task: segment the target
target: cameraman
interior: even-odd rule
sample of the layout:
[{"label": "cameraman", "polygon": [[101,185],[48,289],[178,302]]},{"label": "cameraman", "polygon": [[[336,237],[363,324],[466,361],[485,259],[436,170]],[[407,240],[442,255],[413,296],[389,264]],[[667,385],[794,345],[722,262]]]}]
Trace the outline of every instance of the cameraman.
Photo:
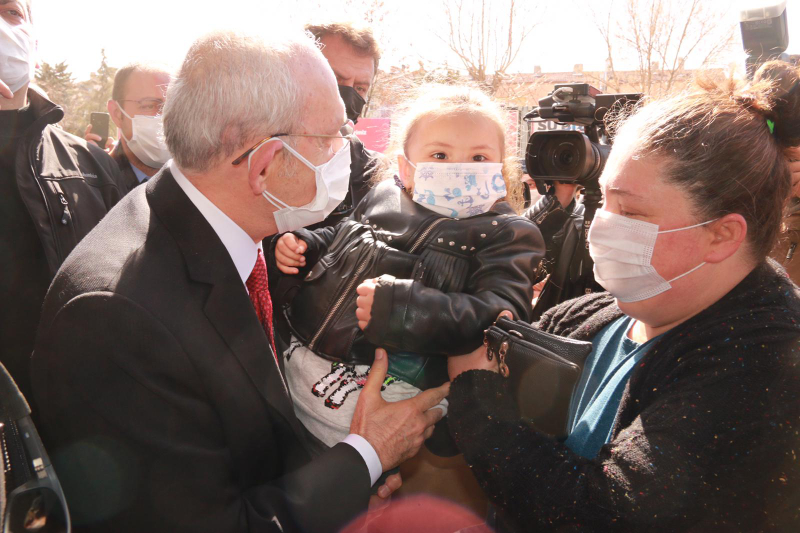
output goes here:
[{"label": "cameraman", "polygon": [[544,186],[547,192],[523,214],[535,223],[541,231],[546,247],[546,253],[536,274],[534,310],[534,318],[538,319],[543,312],[563,301],[586,294],[587,290],[602,290],[594,281],[589,264],[588,269],[583,265],[581,252],[584,248],[583,229],[583,218],[586,206],[575,196],[580,186],[576,183],[571,183],[555,181]]}]

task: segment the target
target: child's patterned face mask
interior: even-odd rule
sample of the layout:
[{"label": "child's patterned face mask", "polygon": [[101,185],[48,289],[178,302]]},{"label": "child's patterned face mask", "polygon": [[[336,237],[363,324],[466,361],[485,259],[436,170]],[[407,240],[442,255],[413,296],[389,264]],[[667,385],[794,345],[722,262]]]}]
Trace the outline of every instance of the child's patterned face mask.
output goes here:
[{"label": "child's patterned face mask", "polygon": [[426,162],[415,165],[409,161],[415,172],[412,200],[433,211],[449,217],[465,218],[487,212],[497,200],[506,196],[506,188],[502,173],[502,163],[471,162],[467,163],[448,163]]}]

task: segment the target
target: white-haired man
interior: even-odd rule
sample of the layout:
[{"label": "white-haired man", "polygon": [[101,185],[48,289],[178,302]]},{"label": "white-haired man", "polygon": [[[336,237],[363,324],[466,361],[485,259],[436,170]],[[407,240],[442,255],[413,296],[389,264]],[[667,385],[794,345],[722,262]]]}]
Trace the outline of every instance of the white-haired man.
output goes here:
[{"label": "white-haired man", "polygon": [[57,277],[46,301],[33,361],[34,388],[46,440],[63,483],[77,530],[131,532],[335,531],[367,507],[370,488],[380,475],[417,451],[442,412],[432,408],[445,396],[446,388],[429,390],[410,401],[387,404],[379,397],[387,356],[378,353],[349,435],[343,442],[310,460],[306,434],[295,416],[282,373],[282,362],[274,350],[270,302],[261,243],[267,236],[319,220],[335,205],[331,191],[347,184],[347,140],[338,133],[347,120],[332,71],[310,38],[265,32],[271,42],[231,33],[216,33],[194,43],[168,93],[164,117],[166,141],[175,160],[143,187],[136,188],[72,255]]}]

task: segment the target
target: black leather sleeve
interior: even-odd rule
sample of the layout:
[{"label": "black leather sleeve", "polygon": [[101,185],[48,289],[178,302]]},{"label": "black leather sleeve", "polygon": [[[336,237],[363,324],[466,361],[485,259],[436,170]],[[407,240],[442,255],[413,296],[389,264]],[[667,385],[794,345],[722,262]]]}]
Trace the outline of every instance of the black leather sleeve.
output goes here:
[{"label": "black leather sleeve", "polygon": [[529,221],[520,217],[513,217],[486,238],[487,244],[481,247],[472,258],[469,279],[463,292],[447,293],[426,287],[419,282],[382,277],[375,292],[371,319],[364,333],[370,342],[389,349],[423,354],[460,355],[476,349],[482,341],[483,330],[492,324],[502,310],[510,310],[517,319],[530,321],[532,293],[532,275],[544,253],[544,245],[538,229]]},{"label": "black leather sleeve", "polygon": [[[50,324],[43,324],[34,358],[34,384],[44,434],[68,500],[74,526],[81,531],[217,533],[223,531],[337,531],[366,506],[369,495],[369,471],[354,448],[341,443],[300,468],[258,486],[245,486],[232,467],[232,453],[218,414],[210,401],[188,355],[172,334],[152,315],[127,298],[111,293],[96,292],[83,295],[65,304]],[[276,444],[265,443],[268,453],[285,454]],[[262,457],[253,457],[254,469],[264,461]],[[102,315],[103,327],[92,327]]]},{"label": "black leather sleeve", "polygon": [[305,254],[306,262],[306,269],[310,269],[313,265],[317,263],[322,256],[324,256],[328,248],[333,241],[337,230],[340,226],[341,222],[335,226],[330,226],[316,229],[312,231],[301,229],[292,232],[297,238],[303,240],[307,245],[307,249]]}]

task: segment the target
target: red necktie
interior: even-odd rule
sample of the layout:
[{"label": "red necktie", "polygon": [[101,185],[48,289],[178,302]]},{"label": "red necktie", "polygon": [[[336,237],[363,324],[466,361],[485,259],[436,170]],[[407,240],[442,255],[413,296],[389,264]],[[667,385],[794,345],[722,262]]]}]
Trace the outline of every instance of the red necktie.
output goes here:
[{"label": "red necktie", "polygon": [[277,364],[278,362],[274,341],[273,326],[272,320],[273,318],[273,309],[268,287],[267,270],[263,252],[259,248],[256,262],[250,275],[246,282],[246,286],[249,292],[249,296],[254,306],[258,318],[264,328],[273,350]]}]

